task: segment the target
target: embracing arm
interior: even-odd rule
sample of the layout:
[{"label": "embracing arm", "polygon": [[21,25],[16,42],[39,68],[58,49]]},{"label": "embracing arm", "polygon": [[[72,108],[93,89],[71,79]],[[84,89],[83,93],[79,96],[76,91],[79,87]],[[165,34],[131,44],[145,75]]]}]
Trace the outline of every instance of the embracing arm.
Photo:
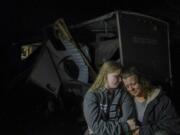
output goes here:
[{"label": "embracing arm", "polygon": [[135,130],[133,129],[137,127],[134,126],[136,126],[134,122],[133,126],[130,125],[133,125],[129,123],[128,120],[135,120],[136,116],[136,114],[134,102],[133,100],[127,92],[126,91],[123,95],[122,100],[122,104],[121,102],[122,106],[122,116],[119,120],[120,123],[122,123],[122,127],[126,132],[127,127],[131,128],[129,129],[131,130]]}]

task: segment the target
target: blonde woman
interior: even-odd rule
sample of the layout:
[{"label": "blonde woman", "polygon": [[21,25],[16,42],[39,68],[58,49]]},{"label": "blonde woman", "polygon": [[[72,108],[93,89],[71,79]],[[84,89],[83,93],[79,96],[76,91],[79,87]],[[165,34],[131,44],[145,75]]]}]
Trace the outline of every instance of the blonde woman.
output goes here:
[{"label": "blonde woman", "polygon": [[108,61],[103,64],[95,81],[91,87],[86,94],[84,99],[83,106],[84,115],[89,129],[87,134],[100,135],[120,135],[129,134],[131,130],[134,130],[134,125],[128,125],[127,120],[133,118],[135,118],[135,113],[133,101],[126,91],[121,88],[122,84],[121,75],[122,68],[121,68],[120,64],[117,63],[112,61]]},{"label": "blonde woman", "polygon": [[[137,117],[138,123],[140,127],[136,129],[133,133],[133,135],[179,135],[180,133],[180,120],[176,113],[175,109],[172,104],[171,101],[160,88],[154,86],[150,84],[150,82],[140,75],[137,70],[133,67],[132,67],[123,72],[122,77],[125,86],[127,90],[132,96],[134,100],[137,113]],[[129,123],[135,124],[135,120],[129,120]]]}]

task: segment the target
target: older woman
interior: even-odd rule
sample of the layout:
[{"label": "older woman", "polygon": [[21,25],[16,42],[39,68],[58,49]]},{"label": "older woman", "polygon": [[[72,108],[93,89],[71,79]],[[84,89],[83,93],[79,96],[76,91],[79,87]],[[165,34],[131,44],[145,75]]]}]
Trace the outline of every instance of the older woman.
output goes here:
[{"label": "older woman", "polygon": [[118,63],[111,61],[108,62],[105,62],[101,68],[96,80],[86,94],[84,99],[83,106],[85,119],[87,123],[89,130],[89,134],[98,135],[120,135],[129,134],[129,131],[133,130],[135,127],[132,125],[128,125],[127,120],[133,118],[135,118],[135,109],[133,103],[133,101],[129,94],[124,90],[120,87],[122,86],[121,73],[122,68],[121,67]]},{"label": "older woman", "polygon": [[[180,123],[179,119],[171,102],[171,101],[160,88],[154,87],[154,86],[150,84],[150,82],[145,79],[138,73],[136,69],[132,68],[129,69],[123,72],[122,77],[125,86],[128,92],[133,96],[137,114],[137,119],[140,126],[134,133],[134,135],[179,135],[180,133]],[[134,123],[136,122],[132,119],[129,123]]]}]

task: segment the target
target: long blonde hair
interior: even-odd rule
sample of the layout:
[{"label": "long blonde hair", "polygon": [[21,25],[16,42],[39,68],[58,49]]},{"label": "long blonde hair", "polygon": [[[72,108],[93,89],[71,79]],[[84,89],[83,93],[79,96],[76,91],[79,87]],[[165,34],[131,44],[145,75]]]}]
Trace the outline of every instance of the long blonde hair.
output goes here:
[{"label": "long blonde hair", "polygon": [[90,89],[92,91],[98,91],[99,89],[104,87],[107,81],[107,74],[117,72],[120,74],[121,74],[122,70],[122,68],[120,64],[121,63],[119,63],[112,61],[108,61],[104,63],[100,69],[99,73],[95,81],[92,85]]}]

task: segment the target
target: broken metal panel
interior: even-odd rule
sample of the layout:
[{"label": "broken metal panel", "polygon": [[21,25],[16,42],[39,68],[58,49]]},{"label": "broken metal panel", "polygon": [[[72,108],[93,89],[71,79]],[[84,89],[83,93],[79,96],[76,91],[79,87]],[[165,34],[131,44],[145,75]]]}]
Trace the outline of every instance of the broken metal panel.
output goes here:
[{"label": "broken metal panel", "polygon": [[99,43],[96,47],[95,54],[96,58],[95,56],[95,64],[98,68],[99,67],[106,61],[112,58],[115,53],[118,49],[118,41],[116,40],[106,40],[108,41],[103,41]]},{"label": "broken metal panel", "polygon": [[169,34],[168,26],[167,22],[160,20],[156,18],[136,13],[128,12],[121,12],[120,15],[121,35],[122,43],[123,55],[124,65],[127,66],[135,66],[139,68],[147,77],[156,82],[157,81],[165,83],[170,83],[170,80],[172,76],[171,71],[170,54],[169,43],[168,38],[169,40],[168,32]]},{"label": "broken metal panel", "polygon": [[[59,97],[60,90],[62,92],[73,92],[77,95],[84,96],[84,94],[88,88],[88,84],[84,83],[81,82],[77,80],[79,75],[80,71],[78,67],[75,63],[73,57],[66,52],[68,51],[60,51],[56,49],[55,49],[50,40],[48,40],[43,48],[42,48],[38,58],[37,58],[36,62],[33,67],[32,72],[31,72],[28,80],[29,80],[34,83],[48,91],[55,95],[57,97]],[[63,86],[63,87],[60,86],[64,85]],[[76,68],[73,67],[75,66]]]},{"label": "broken metal panel", "polygon": [[120,60],[121,65],[124,65],[123,53],[122,46],[123,46],[122,43],[122,37],[121,39],[122,35],[121,37],[121,32],[120,19],[119,12],[116,12],[116,18],[117,28],[118,38],[119,46]]},{"label": "broken metal panel", "polygon": [[71,59],[70,55],[65,51],[60,51],[54,48],[54,47],[50,40],[49,39],[46,43],[47,49],[48,47],[49,52],[51,55],[52,59],[54,62],[54,67],[57,71],[57,73],[59,77],[61,82],[68,81],[73,79],[74,78],[70,76],[65,72],[64,65],[63,65],[66,60]]},{"label": "broken metal panel", "polygon": [[56,21],[54,25],[54,30],[58,32],[56,32],[56,37],[60,40],[65,47],[66,48],[66,52],[71,56],[74,62],[75,62],[79,69],[79,75],[77,80],[82,82],[84,83],[88,83],[89,81],[89,72],[88,70],[90,69],[94,75],[94,77],[96,73],[94,71],[91,65],[81,49],[76,43],[73,38],[66,25],[64,21],[65,20],[60,19]]},{"label": "broken metal panel", "polygon": [[[81,33],[77,36],[82,37],[89,37],[89,35],[94,35],[95,38],[88,42],[88,39],[87,41],[79,39],[78,42],[81,43],[81,42],[86,43],[89,48],[93,48],[93,54],[91,51],[91,56],[93,65],[94,65],[96,70],[98,70],[104,61],[109,60],[111,59],[118,48],[118,36],[116,20],[116,16],[115,12],[112,12],[108,14],[91,20],[87,21],[83,23],[72,26],[71,25],[72,30],[76,35],[76,31],[84,31],[84,33],[82,35]],[[119,58],[115,59],[113,60],[118,60]],[[87,32],[87,33],[85,32],[86,30]]]},{"label": "broken metal panel", "polygon": [[56,96],[57,96],[60,88],[61,82],[59,77],[58,76],[57,71],[56,71],[54,66],[55,66],[53,62],[47,47],[45,46],[44,46],[41,51],[37,60],[33,67],[32,71],[29,77],[29,80],[41,87],[47,90],[52,93]]}]

